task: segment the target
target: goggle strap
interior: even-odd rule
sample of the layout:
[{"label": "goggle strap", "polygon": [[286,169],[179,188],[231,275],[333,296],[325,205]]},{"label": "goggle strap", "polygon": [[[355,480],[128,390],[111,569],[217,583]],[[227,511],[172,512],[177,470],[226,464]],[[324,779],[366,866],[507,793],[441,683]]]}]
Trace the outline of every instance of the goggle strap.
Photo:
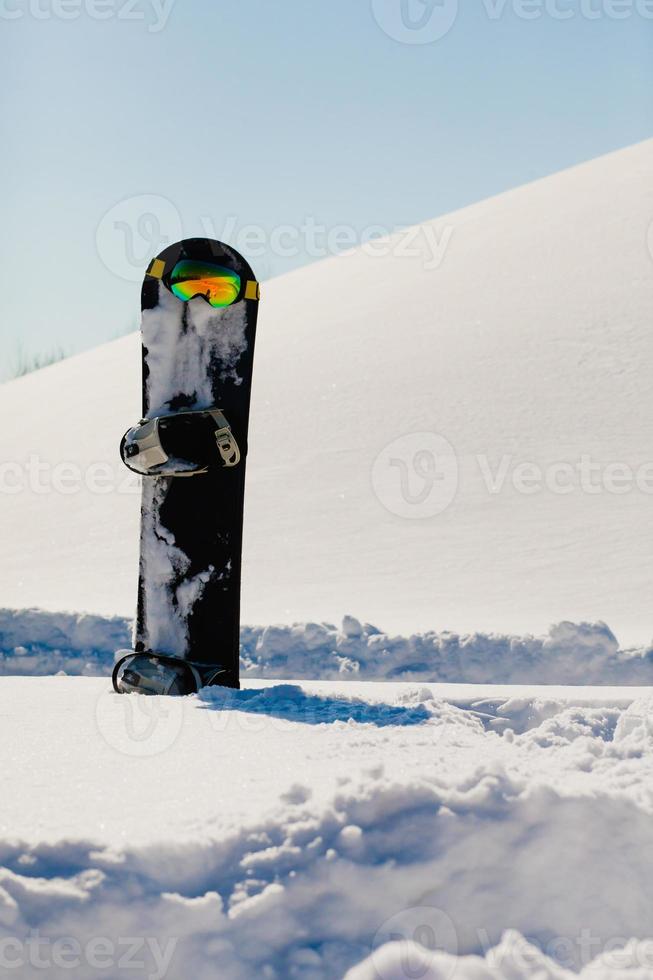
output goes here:
[{"label": "goggle strap", "polygon": [[162,279],[165,269],[165,262],[160,259],[156,258],[152,260],[146,274],[157,279]]}]

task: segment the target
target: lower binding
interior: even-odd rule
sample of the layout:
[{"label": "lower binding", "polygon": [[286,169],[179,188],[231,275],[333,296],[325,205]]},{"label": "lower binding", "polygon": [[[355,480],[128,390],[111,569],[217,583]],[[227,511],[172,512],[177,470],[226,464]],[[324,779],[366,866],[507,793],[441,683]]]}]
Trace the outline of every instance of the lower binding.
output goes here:
[{"label": "lower binding", "polygon": [[140,652],[128,651],[115,664],[112,675],[113,690],[118,694],[131,693],[154,695],[183,696],[196,693],[203,687],[213,685],[235,688],[240,686],[227,669],[219,665],[207,665],[149,652]]}]

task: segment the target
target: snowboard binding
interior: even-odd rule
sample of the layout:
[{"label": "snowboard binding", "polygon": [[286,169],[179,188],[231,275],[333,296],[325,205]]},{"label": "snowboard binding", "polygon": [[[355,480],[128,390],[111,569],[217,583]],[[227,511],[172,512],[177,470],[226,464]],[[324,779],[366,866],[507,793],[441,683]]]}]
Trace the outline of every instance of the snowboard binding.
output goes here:
[{"label": "snowboard binding", "polygon": [[225,668],[214,665],[210,666],[152,653],[136,653],[132,651],[118,651],[124,655],[115,664],[112,675],[113,688],[116,693],[136,693],[150,695],[166,695],[181,696],[197,693],[202,687],[217,684],[228,687],[238,687]]},{"label": "snowboard binding", "polygon": [[217,408],[199,411],[181,410],[169,415],[142,420],[122,437],[120,449],[122,460],[130,470],[144,476],[187,477],[206,473],[211,468],[219,464],[227,468],[237,466],[241,458],[241,453],[233,433],[222,411]]}]

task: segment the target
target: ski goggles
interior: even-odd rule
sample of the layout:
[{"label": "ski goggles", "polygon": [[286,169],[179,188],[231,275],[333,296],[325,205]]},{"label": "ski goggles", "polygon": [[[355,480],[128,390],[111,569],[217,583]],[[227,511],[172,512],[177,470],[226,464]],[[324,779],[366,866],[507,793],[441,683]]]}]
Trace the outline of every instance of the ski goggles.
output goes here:
[{"label": "ski goggles", "polygon": [[231,305],[241,298],[259,300],[259,284],[252,280],[243,281],[237,272],[219,264],[206,261],[186,258],[178,260],[168,272],[162,259],[154,259],[147,271],[147,275],[161,280],[167,288],[181,301],[186,302],[198,296],[203,298],[214,308],[220,309]]}]

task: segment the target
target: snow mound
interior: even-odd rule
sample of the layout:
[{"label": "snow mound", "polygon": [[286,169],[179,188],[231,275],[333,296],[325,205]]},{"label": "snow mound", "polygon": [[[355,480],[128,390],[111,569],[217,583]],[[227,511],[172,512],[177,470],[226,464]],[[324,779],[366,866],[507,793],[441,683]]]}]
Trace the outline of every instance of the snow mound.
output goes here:
[{"label": "snow mound", "polygon": [[[653,701],[649,696],[626,704],[604,692],[604,704],[579,703],[573,696],[543,700],[541,695],[455,705],[418,686],[336,684],[264,685],[174,700],[115,697],[102,679],[62,678],[6,678],[0,689],[0,740],[10,748],[2,775],[13,788],[3,799],[3,829],[0,845],[0,950],[9,960],[21,959],[20,977],[69,977],[75,956],[79,978],[118,975],[117,961],[131,951],[142,972],[158,978],[306,980],[402,980],[420,975],[444,980],[569,980],[580,972],[584,980],[645,980],[653,970],[650,910],[645,900],[653,874]],[[41,731],[20,726],[27,709],[38,712]]]},{"label": "snow mound", "polygon": [[647,980],[653,969],[653,942],[630,942],[624,947],[599,956],[579,973],[562,968],[516,931],[510,930],[505,933],[500,944],[487,952],[484,958],[472,956],[458,958],[442,952],[434,952],[410,940],[386,944],[362,963],[347,972],[345,980],[408,980],[413,977],[422,980],[530,980],[597,980]]},{"label": "snow mound", "polygon": [[[605,623],[563,623],[552,626],[544,638],[483,634],[425,633],[405,637],[388,635],[373,626],[346,615],[340,627],[325,623],[317,623],[241,628],[241,671],[244,678],[292,679],[407,680],[455,683],[489,683],[595,685],[653,685],[653,652],[648,649],[623,651]],[[131,624],[126,618],[54,613],[37,610],[0,610],[0,675],[42,675],[60,672],[89,676],[109,675],[116,651],[131,646]]]},{"label": "snow mound", "polygon": [[0,675],[40,675],[53,674],[63,671],[68,674],[98,676],[111,674],[116,650],[131,647],[131,625],[128,620],[118,617],[102,617],[85,614],[63,613],[50,613],[37,609],[18,610],[0,609]]},{"label": "snow mound", "polygon": [[645,651],[621,653],[617,640],[605,624],[558,624],[543,638],[482,634],[466,635],[432,632],[405,637],[389,635],[347,616],[340,630],[329,624],[304,624],[243,631],[241,659],[244,676],[275,678],[384,679],[477,683],[588,684],[650,684],[653,680],[653,662]]}]

